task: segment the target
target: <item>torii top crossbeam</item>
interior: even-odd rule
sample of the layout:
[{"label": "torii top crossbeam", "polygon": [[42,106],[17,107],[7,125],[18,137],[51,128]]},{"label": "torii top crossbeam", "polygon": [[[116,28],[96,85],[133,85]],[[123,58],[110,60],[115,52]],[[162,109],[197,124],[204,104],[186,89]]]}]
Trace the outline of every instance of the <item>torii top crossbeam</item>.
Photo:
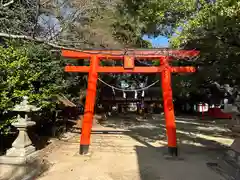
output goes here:
[{"label": "torii top crossbeam", "polygon": [[99,50],[95,49],[97,50],[84,50],[80,51],[66,50],[62,50],[62,56],[72,58],[89,58],[94,55],[97,55],[99,59],[100,58],[119,59],[119,60],[123,58],[125,56],[130,56],[143,59],[150,60],[157,58],[169,56],[167,57],[173,57],[184,58],[197,56],[199,53],[199,51],[193,50],[181,50],[161,49],[137,49],[117,50]]},{"label": "torii top crossbeam", "polygon": [[[89,59],[94,56],[99,59],[112,60],[124,60],[124,66],[118,66],[110,67],[98,66],[97,72],[102,73],[155,73],[162,72],[165,66],[156,67],[152,66],[153,67],[139,66],[135,67],[134,59],[139,59],[149,60],[158,59],[162,59],[169,60],[177,58],[181,59],[198,56],[199,51],[191,50],[181,50],[159,49],[130,49],[126,50],[84,50],[80,51],[66,50],[62,50],[62,56],[65,57],[75,59]],[[66,66],[65,69],[66,72],[89,72],[90,68],[89,66]],[[171,67],[170,70],[172,73],[177,72],[181,73],[186,72],[195,72],[195,67]]]}]

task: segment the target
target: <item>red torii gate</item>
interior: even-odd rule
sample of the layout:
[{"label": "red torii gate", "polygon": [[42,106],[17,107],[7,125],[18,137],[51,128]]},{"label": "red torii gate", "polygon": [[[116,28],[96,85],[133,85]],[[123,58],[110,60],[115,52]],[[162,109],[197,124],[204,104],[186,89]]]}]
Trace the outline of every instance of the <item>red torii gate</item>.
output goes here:
[{"label": "red torii gate", "polygon": [[[80,59],[90,59],[90,66],[72,66],[68,65],[64,68],[66,72],[83,72],[88,73],[88,84],[87,93],[84,116],[81,133],[80,146],[79,154],[87,154],[89,149],[91,132],[94,113],[95,102],[97,83],[98,77],[98,73],[161,73],[161,78],[163,94],[164,104],[164,110],[166,125],[167,134],[168,140],[168,144],[169,154],[173,156],[177,156],[178,154],[177,145],[176,128],[174,110],[172,94],[171,83],[171,73],[179,73],[194,72],[196,71],[195,67],[190,66],[184,67],[171,67],[168,62],[175,57],[181,58],[192,57],[199,55],[199,51],[192,50],[188,51],[186,50],[150,49],[146,50],[142,49],[132,49],[127,51],[123,50],[84,50],[80,51],[66,50],[62,50],[62,56],[67,58]],[[150,67],[141,66],[143,67],[135,67],[135,58],[147,60],[160,59],[160,66],[158,67],[154,66]],[[101,59],[114,60],[123,60],[123,66],[118,66],[113,67],[101,66],[99,62]]]}]

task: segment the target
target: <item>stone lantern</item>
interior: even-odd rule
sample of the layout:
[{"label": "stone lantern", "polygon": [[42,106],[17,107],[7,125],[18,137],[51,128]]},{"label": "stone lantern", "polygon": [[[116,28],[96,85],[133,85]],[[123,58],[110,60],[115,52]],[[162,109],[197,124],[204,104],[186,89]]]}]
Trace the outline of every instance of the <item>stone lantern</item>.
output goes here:
[{"label": "stone lantern", "polygon": [[19,132],[18,136],[13,143],[12,146],[7,152],[5,156],[0,157],[0,161],[1,163],[12,164],[23,164],[33,160],[36,155],[36,150],[31,141],[29,137],[27,132],[27,128],[32,126],[36,123],[30,120],[29,115],[31,112],[38,111],[41,109],[34,106],[28,104],[28,97],[24,96],[22,102],[14,107],[11,111],[18,112],[18,114],[16,120],[12,125],[17,128]]}]

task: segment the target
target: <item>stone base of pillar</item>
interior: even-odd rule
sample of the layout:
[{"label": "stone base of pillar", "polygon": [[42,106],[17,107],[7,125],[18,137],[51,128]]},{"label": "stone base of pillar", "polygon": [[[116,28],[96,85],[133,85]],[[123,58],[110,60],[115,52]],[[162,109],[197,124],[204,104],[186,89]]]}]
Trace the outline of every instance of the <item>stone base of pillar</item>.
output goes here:
[{"label": "stone base of pillar", "polygon": [[[18,156],[18,154],[21,152],[16,152],[15,150],[11,148],[11,150],[10,148],[6,155],[2,156],[0,156],[0,164],[11,165],[21,165],[31,163],[35,161],[36,161],[36,160],[38,156],[38,152],[36,151],[25,156]],[[26,153],[26,151],[30,152],[31,151],[33,151],[29,149],[29,150],[30,151],[24,149],[22,152],[22,153]],[[14,156],[15,153],[17,156]]]},{"label": "stone base of pillar", "polygon": [[38,176],[48,169],[48,164],[44,163],[43,161],[39,160],[37,151],[34,152],[25,156],[12,156],[5,155],[6,156],[0,156],[0,168],[1,170],[0,175],[0,179],[4,179],[13,180],[18,179],[31,180]]},{"label": "stone base of pillar", "polygon": [[0,175],[0,179],[17,180],[15,179],[30,180],[35,179],[49,169],[49,165],[48,163],[38,159],[37,156],[37,151],[26,157],[15,157],[1,156],[0,159],[0,170],[1,168]]},{"label": "stone base of pillar", "polygon": [[32,145],[22,148],[17,148],[13,147],[8,150],[7,149],[6,156],[9,157],[28,157],[26,156],[30,155],[36,151],[36,148],[33,146]]}]

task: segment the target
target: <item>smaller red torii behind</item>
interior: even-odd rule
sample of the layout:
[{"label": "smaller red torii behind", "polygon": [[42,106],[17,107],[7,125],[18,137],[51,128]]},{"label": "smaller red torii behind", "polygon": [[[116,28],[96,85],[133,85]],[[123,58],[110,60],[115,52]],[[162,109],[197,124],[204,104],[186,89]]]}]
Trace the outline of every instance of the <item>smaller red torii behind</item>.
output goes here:
[{"label": "smaller red torii behind", "polygon": [[[171,83],[171,73],[181,73],[194,72],[196,71],[195,67],[190,66],[184,67],[171,67],[168,62],[175,57],[181,58],[194,57],[198,55],[199,51],[192,50],[188,51],[187,50],[151,49],[131,49],[126,51],[124,50],[84,50],[80,51],[66,50],[62,50],[62,56],[67,58],[80,59],[90,59],[90,66],[71,66],[69,65],[65,67],[65,72],[83,72],[88,73],[88,85],[84,116],[82,127],[80,143],[80,154],[87,154],[89,149],[91,132],[94,113],[95,102],[97,87],[98,73],[161,73],[161,79],[164,103],[164,110],[168,142],[168,147],[170,155],[174,156],[178,155],[177,145],[176,128]],[[160,66],[144,67],[146,66],[138,67],[140,66],[135,67],[135,63],[134,62],[136,58],[141,59],[147,60],[160,59]],[[124,61],[123,66],[108,67],[106,66],[100,66],[99,61],[102,59],[113,60],[120,60]]]}]

